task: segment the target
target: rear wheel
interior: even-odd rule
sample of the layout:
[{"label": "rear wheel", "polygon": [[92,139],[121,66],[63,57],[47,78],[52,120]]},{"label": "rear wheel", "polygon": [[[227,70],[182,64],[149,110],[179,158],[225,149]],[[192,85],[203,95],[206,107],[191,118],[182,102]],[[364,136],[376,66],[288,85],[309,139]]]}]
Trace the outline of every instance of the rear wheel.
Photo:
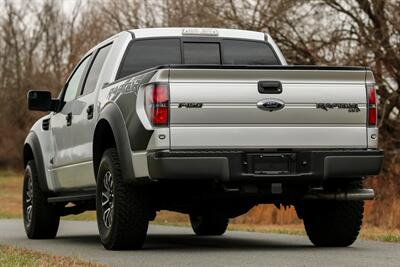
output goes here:
[{"label": "rear wheel", "polygon": [[27,164],[25,170],[23,186],[23,214],[24,228],[29,239],[50,239],[55,238],[58,230],[60,218],[59,212],[55,204],[48,203],[46,194],[41,190],[38,179],[38,174],[34,160],[30,160]]},{"label": "rear wheel", "polygon": [[138,249],[142,247],[147,233],[149,218],[147,197],[143,187],[135,187],[124,182],[122,177],[118,154],[115,148],[111,148],[104,152],[99,168],[97,179],[96,206],[97,220],[101,241],[104,247],[111,250]]},{"label": "rear wheel", "polygon": [[[312,200],[304,202],[302,209],[303,218],[306,231],[309,238],[315,246],[326,247],[346,247],[352,245],[357,238],[362,225],[364,206],[364,201],[349,201]],[[358,182],[349,186],[351,187],[361,188],[361,184]]]},{"label": "rear wheel", "polygon": [[229,219],[225,217],[217,215],[210,214],[208,215],[199,215],[191,214],[190,216],[190,220],[192,228],[196,235],[204,236],[209,235],[213,235],[215,236],[224,234],[227,228],[229,223]]}]

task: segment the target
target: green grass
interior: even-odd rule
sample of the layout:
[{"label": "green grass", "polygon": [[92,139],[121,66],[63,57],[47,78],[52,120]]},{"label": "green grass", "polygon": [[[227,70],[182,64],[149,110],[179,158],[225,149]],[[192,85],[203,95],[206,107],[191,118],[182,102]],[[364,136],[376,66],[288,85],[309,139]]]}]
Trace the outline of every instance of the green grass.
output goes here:
[{"label": "green grass", "polygon": [[8,246],[4,246],[0,245],[0,267],[40,267],[45,266],[64,267],[68,266],[69,267],[98,267],[105,266],[90,262],[84,261],[78,258],[73,257],[57,256],[52,255],[38,252],[26,249]]},{"label": "green grass", "polygon": [[10,212],[6,212],[2,211],[4,212],[0,212],[0,219],[12,219],[21,218],[21,216],[14,214],[16,213]]},{"label": "green grass", "polygon": [[16,249],[8,249],[4,247],[0,247],[0,265],[1,267],[12,266],[16,267],[21,266],[38,266],[37,262],[38,258],[38,256],[36,256],[31,253],[22,253]]},{"label": "green grass", "polygon": [[0,179],[3,178],[7,178],[12,176],[16,176],[17,174],[14,172],[6,170],[0,170]]},{"label": "green grass", "polygon": [[378,240],[386,242],[400,242],[400,235],[388,234],[386,234],[378,237],[380,238]]},{"label": "green grass", "polygon": [[395,243],[400,243],[400,233],[371,233],[367,231],[363,231],[362,229],[361,234],[361,238],[366,240],[370,240]]},{"label": "green grass", "polygon": [[276,225],[250,225],[234,224],[230,224],[228,228],[229,230],[238,231],[256,232],[267,233],[285,234],[294,235],[305,235],[306,233],[302,226],[294,225],[296,226],[288,225],[282,225],[284,226]]},{"label": "green grass", "polygon": [[74,215],[69,215],[61,218],[64,220],[72,220],[89,221],[96,220],[96,215],[95,211],[87,211],[85,212],[80,214]]}]

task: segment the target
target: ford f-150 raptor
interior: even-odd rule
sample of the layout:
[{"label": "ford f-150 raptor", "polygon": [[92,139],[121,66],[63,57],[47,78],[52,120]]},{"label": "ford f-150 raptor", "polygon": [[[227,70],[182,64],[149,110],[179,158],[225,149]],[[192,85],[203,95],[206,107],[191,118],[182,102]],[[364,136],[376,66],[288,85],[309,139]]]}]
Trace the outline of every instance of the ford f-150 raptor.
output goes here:
[{"label": "ford f-150 raptor", "polygon": [[61,216],[96,210],[98,227],[102,243],[106,249],[138,249],[144,244],[149,221],[155,218],[157,210],[170,210],[188,214],[194,232],[198,235],[223,235],[230,219],[245,213],[258,204],[267,203],[282,206],[294,206],[299,218],[303,219],[306,231],[312,243],[318,246],[349,246],[356,240],[362,223],[364,200],[374,198],[374,190],[361,187],[366,176],[379,174],[383,158],[382,151],[378,150],[377,108],[374,79],[371,69],[363,67],[298,66],[288,65],[279,49],[269,35],[253,31],[201,28],[152,28],[121,32],[97,45],[84,56],[67,80],[58,98],[52,98],[48,91],[28,91],[28,109],[51,112],[34,124],[26,139],[23,150],[25,173],[23,189],[23,213],[25,230],[29,238],[55,238]]}]

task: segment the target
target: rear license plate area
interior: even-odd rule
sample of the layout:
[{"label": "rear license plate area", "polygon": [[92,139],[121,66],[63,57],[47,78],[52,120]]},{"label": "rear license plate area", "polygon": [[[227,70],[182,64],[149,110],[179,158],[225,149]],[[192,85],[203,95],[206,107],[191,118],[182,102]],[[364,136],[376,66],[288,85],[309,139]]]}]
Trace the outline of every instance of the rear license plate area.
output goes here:
[{"label": "rear license plate area", "polygon": [[291,153],[275,154],[247,154],[248,169],[248,173],[270,175],[277,175],[294,173],[295,169],[295,154]]}]

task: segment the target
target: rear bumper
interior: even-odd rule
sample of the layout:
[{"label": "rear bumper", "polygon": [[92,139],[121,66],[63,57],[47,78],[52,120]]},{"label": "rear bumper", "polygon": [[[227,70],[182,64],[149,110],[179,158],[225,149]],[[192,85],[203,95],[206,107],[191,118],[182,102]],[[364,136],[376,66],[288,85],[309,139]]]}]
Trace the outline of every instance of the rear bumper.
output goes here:
[{"label": "rear bumper", "polygon": [[[383,152],[376,150],[337,150],[315,151],[271,152],[255,151],[167,151],[149,152],[147,156],[149,174],[152,179],[162,180],[163,179],[170,179],[199,180],[204,179],[226,181],[226,182],[243,181],[284,182],[292,182],[321,181],[325,179],[340,179],[353,178],[373,175],[377,175],[380,171],[383,159]],[[277,172],[255,172],[253,169],[254,164],[251,162],[254,155],[279,156],[290,158],[289,171],[283,173]]]}]

